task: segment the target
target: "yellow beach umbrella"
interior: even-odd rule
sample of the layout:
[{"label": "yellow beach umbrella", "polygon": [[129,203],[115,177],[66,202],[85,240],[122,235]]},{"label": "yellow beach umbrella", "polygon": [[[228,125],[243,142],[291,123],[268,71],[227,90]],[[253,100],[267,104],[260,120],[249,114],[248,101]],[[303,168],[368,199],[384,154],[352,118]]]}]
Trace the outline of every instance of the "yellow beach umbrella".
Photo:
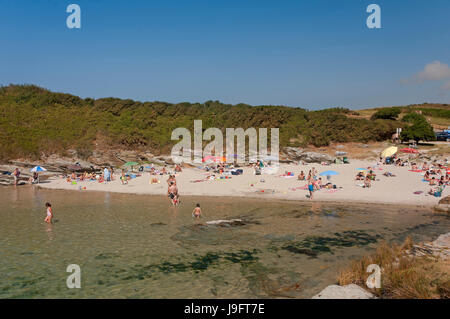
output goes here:
[{"label": "yellow beach umbrella", "polygon": [[398,148],[394,146],[390,146],[392,147],[389,147],[382,151],[381,156],[385,158],[385,157],[389,157],[395,154],[396,152],[397,154]]}]

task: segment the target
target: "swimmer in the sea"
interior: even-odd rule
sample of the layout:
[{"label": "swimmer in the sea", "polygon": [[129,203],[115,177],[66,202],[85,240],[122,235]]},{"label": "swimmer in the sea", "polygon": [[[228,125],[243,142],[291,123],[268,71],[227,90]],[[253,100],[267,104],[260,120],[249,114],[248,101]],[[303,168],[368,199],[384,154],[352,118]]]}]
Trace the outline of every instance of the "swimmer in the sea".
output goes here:
[{"label": "swimmer in the sea", "polygon": [[192,217],[199,218],[201,217],[202,212],[200,206],[200,204],[196,204],[196,206],[193,211],[192,216]]},{"label": "swimmer in the sea", "polygon": [[51,223],[52,223],[53,214],[52,211],[51,205],[48,201],[45,205],[47,209],[47,212],[46,210],[47,215],[44,221],[50,224]]}]

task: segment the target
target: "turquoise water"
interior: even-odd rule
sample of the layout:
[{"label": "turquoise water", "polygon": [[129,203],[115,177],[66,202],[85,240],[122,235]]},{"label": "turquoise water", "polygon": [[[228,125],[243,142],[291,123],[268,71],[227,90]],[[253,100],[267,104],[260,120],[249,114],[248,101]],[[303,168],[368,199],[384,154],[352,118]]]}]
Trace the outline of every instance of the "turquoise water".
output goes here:
[{"label": "turquoise water", "polygon": [[[165,197],[92,192],[44,190],[29,186],[15,188],[0,187],[1,208],[0,213],[0,298],[308,298],[336,280],[339,270],[353,260],[371,252],[381,240],[400,241],[410,234],[416,240],[431,240],[450,229],[449,216],[435,215],[426,209],[369,205],[312,204],[283,201],[266,201],[262,199],[210,198],[184,197],[180,207],[172,208]],[[78,264],[81,268],[81,289],[69,289],[66,285],[67,274],[66,267],[70,264]],[[204,221],[237,218],[245,220],[245,225],[230,227],[207,226]],[[51,225],[44,224],[45,210],[44,203],[52,202],[56,222]],[[200,222],[191,219],[192,208],[200,202],[205,216]]]}]

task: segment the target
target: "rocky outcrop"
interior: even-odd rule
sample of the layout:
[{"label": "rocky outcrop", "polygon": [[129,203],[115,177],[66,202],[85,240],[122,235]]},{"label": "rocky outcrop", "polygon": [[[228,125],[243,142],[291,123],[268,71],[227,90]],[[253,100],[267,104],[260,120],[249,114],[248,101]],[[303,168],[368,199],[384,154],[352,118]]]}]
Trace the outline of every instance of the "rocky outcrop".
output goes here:
[{"label": "rocky outcrop", "polygon": [[290,159],[298,161],[303,161],[309,163],[321,163],[323,162],[328,163],[332,163],[334,160],[334,158],[327,154],[323,153],[314,152],[308,151],[304,151],[299,148],[291,147],[287,147],[283,149],[285,153]]},{"label": "rocky outcrop", "polygon": [[441,258],[445,260],[450,259],[450,232],[445,234],[440,235],[435,241],[427,243],[422,243],[418,245],[414,245],[406,252],[408,256],[422,257],[424,256]]},{"label": "rocky outcrop", "polygon": [[376,299],[377,297],[371,293],[365,290],[359,286],[355,284],[350,284],[345,286],[331,285],[312,297],[312,299]]},{"label": "rocky outcrop", "polygon": [[440,212],[450,213],[450,196],[445,196],[447,197],[442,198],[439,202],[434,208],[435,211]]}]

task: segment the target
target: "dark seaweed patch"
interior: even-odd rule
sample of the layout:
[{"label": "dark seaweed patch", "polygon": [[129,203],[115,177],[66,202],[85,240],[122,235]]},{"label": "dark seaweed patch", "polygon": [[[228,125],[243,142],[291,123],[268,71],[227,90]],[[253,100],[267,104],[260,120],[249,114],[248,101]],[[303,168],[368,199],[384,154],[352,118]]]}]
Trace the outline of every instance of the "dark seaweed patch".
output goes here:
[{"label": "dark seaweed patch", "polygon": [[293,253],[302,254],[304,254],[313,257],[317,257],[317,252],[311,249],[305,248],[301,248],[290,245],[288,245],[281,248],[283,249]]},{"label": "dark seaweed patch", "polygon": [[114,253],[102,253],[98,255],[94,258],[100,260],[108,259],[112,258],[119,257],[119,255]]},{"label": "dark seaweed patch", "polygon": [[283,246],[282,249],[295,253],[305,254],[314,258],[320,253],[333,253],[330,247],[344,247],[363,246],[375,243],[382,237],[379,235],[371,235],[363,231],[355,230],[357,231],[345,231],[341,233],[334,233],[335,237],[309,236],[302,240],[302,241]]},{"label": "dark seaweed patch", "polygon": [[157,223],[153,223],[149,226],[163,226],[167,224],[160,222],[159,222]]},{"label": "dark seaweed patch", "polygon": [[35,253],[31,252],[24,252],[20,253],[20,255],[32,255]]},{"label": "dark seaweed patch", "polygon": [[[261,251],[255,249],[252,251],[241,250],[237,252],[214,253],[210,252],[200,256],[194,254],[194,260],[187,262],[175,262],[165,261],[158,264],[143,265],[137,264],[127,269],[111,269],[111,265],[105,264],[102,272],[99,276],[98,284],[103,285],[107,284],[106,282],[106,278],[116,278],[122,280],[143,280],[151,277],[156,273],[176,273],[192,271],[197,273],[207,270],[208,268],[217,264],[222,260],[228,262],[246,264],[251,263],[259,258],[254,255]],[[113,284],[109,282],[108,284]]]},{"label": "dark seaweed patch", "polygon": [[235,253],[224,253],[224,257],[223,258],[230,261],[234,263],[239,263],[255,261],[259,258],[258,257],[253,255],[258,254],[259,250],[255,249],[252,251],[248,251],[240,250],[239,252]]}]

